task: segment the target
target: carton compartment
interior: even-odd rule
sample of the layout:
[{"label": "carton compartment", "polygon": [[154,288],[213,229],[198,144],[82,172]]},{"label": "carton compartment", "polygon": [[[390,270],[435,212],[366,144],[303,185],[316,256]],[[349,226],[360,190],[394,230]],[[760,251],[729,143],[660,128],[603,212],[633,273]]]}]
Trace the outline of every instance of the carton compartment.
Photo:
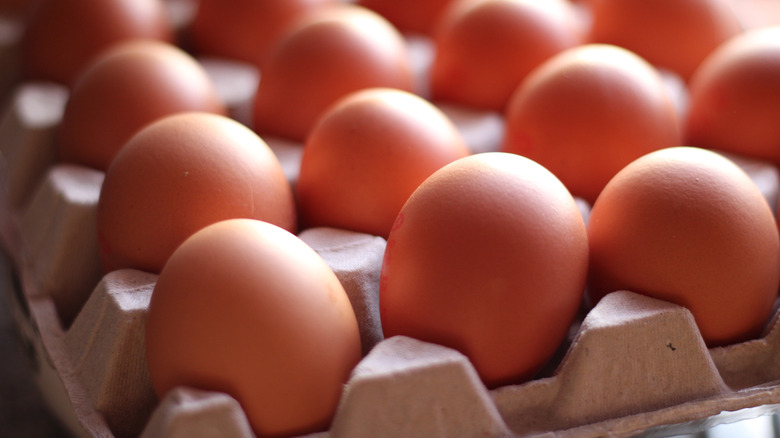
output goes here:
[{"label": "carton compartment", "polygon": [[[687,309],[626,291],[613,292],[587,313],[559,366],[551,376],[487,391],[465,356],[449,348],[402,337],[382,339],[378,318],[378,279],[385,242],[382,238],[344,230],[316,228],[301,232],[301,238],[318,251],[345,285],[360,322],[365,358],[353,372],[330,430],[318,436],[435,435],[533,436],[554,431],[581,436],[597,436],[602,433],[626,436],[675,423],[700,420],[722,412],[780,403],[777,372],[772,365],[779,344],[776,318],[763,339],[707,350]],[[157,401],[144,364],[143,334],[145,315],[156,275],[129,269],[106,274],[87,296],[70,326],[63,325],[55,297],[44,291],[34,264],[17,257],[21,264],[21,287],[31,313],[21,316],[33,343],[37,342],[40,367],[49,370],[47,380],[60,380],[47,386],[76,419],[70,419],[88,436],[207,436],[216,428],[233,436],[253,437],[237,402],[228,395],[183,387]],[[53,166],[43,180],[39,193],[50,192],[56,210],[35,207],[36,201],[23,213],[23,248],[35,242],[37,255],[61,252],[61,236],[83,228],[91,216],[71,212],[91,209],[77,196],[61,195],[76,190],[86,181],[99,182],[86,176],[94,171],[77,167]],[[82,262],[72,257],[59,257],[56,272],[68,272]],[[46,234],[47,229],[72,230]]]},{"label": "carton compartment", "polygon": [[[680,433],[710,424],[780,411],[779,329],[776,314],[763,338],[707,350],[687,308],[620,290],[607,296],[574,325],[563,358],[550,364],[552,372],[528,382],[487,391],[465,356],[448,348],[403,337],[383,338],[379,319],[378,280],[386,241],[379,237],[330,228],[305,229],[300,236],[326,260],[344,286],[358,317],[364,357],[350,376],[330,430],[309,437],[346,436],[623,436]],[[238,402],[227,394],[180,387],[158,400],[149,379],[143,343],[146,314],[156,275],[129,269],[102,275],[94,229],[95,214],[103,173],[78,166],[56,164],[53,138],[68,92],[52,83],[24,83],[15,88],[0,122],[0,236],[19,280],[13,302],[17,325],[32,347],[38,383],[64,424],[78,436],[127,437],[254,437]],[[203,59],[204,64],[226,98],[232,117],[251,121],[249,105],[260,75],[247,66],[225,60]],[[499,114],[444,106],[475,153],[497,150],[504,132]],[[729,156],[747,171],[776,212],[780,174],[775,167],[759,161]],[[295,184],[302,145],[281,139],[266,139],[279,157],[289,181]],[[423,76],[432,47],[414,40],[412,56],[420,57],[419,74]],[[0,37],[0,58],[5,59],[10,46]],[[590,206],[578,199],[585,220]]]}]

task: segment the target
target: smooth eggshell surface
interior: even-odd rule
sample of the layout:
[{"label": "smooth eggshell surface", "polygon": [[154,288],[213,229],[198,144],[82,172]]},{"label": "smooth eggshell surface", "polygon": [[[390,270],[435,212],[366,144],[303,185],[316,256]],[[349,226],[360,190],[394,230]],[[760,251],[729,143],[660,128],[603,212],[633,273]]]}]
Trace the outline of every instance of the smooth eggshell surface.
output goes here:
[{"label": "smooth eggshell surface", "polygon": [[37,3],[31,9],[34,13],[27,19],[24,35],[21,42],[21,61],[25,78],[39,80],[50,80],[71,86],[83,69],[101,52],[126,39],[145,38],[171,42],[173,38],[172,28],[163,0],[45,0],[26,3]]},{"label": "smooth eggshell surface", "polygon": [[431,72],[431,84],[433,99],[448,101],[472,107],[503,111],[514,90],[531,70],[544,61],[559,52],[579,44],[581,40],[574,29],[574,13],[571,5],[566,0],[547,0],[542,2],[531,0],[483,0],[475,1],[457,2],[444,13],[434,33],[434,40],[437,48]]},{"label": "smooth eggshell surface", "polygon": [[334,273],[312,249],[291,233],[267,223],[248,219],[234,219],[211,225],[192,236],[175,252],[161,273],[152,294],[146,328],[146,348],[150,373],[156,392],[161,398],[175,387],[184,386],[227,393],[237,398],[257,436],[293,436],[327,429],[340,399],[344,384],[362,355],[356,319],[346,294]]},{"label": "smooth eggshell surface", "polygon": [[380,282],[380,311],[385,336],[403,335],[455,348],[468,356],[483,380],[490,387],[519,382],[532,377],[548,361],[564,339],[581,304],[586,280],[588,249],[585,225],[573,198],[557,178],[538,164],[517,155],[502,153],[483,153],[458,160],[440,169],[419,186],[401,210],[388,239]]},{"label": "smooth eggshell surface", "polygon": [[712,346],[744,341],[759,336],[769,319],[780,284],[780,242],[774,217],[767,202],[750,178],[731,161],[716,153],[698,148],[676,147],[653,152],[634,161],[612,179],[594,204],[588,223],[590,250],[589,295],[594,302],[611,291],[626,289],[682,305],[690,309],[706,342]]},{"label": "smooth eggshell surface", "polygon": [[324,113],[306,141],[296,191],[302,226],[330,226],[378,235],[386,238],[400,209],[417,186],[442,166],[470,154],[454,125],[442,112],[425,100],[405,91],[382,88],[372,88],[347,95]]},{"label": "smooth eggshell surface", "polygon": [[188,41],[197,53],[215,55],[245,61],[262,68],[266,56],[281,37],[299,20],[309,13],[323,7],[335,4],[338,0],[234,0],[227,2],[223,0],[199,0],[193,20],[185,30]]},{"label": "smooth eggshell surface", "polygon": [[97,224],[101,258],[106,271],[124,268],[132,268],[158,273],[170,255],[187,237],[211,223],[230,218],[251,218],[263,220],[292,231],[296,229],[296,213],[291,188],[276,157],[264,141],[246,127],[226,117],[207,113],[182,113],[163,118],[147,126],[128,142],[106,173],[97,209]]},{"label": "smooth eggshell surface", "polygon": [[175,46],[162,42],[143,40],[132,40],[115,45],[87,67],[74,86],[65,108],[57,139],[58,154],[61,161],[80,164],[105,171],[118,152],[134,133],[147,124],[163,116],[183,111],[201,111],[225,114],[225,108],[205,70],[187,53]]},{"label": "smooth eggshell surface", "polygon": [[614,44],[628,49],[641,56],[652,64],[675,72],[686,80],[690,78],[707,55],[730,38],[743,31],[730,0],[595,0],[591,1],[593,21],[589,37],[592,42]]},{"label": "smooth eggshell surface", "polygon": [[254,108],[254,129],[262,135],[268,134],[303,141],[322,113],[342,96],[364,88],[385,87],[412,90],[412,77],[405,42],[400,33],[381,16],[365,8],[346,4],[312,14],[288,32],[268,56],[257,93]]},{"label": "smooth eggshell surface", "polygon": [[627,50],[615,46],[600,44],[588,44],[566,50],[547,60],[530,73],[514,93],[508,105],[506,116],[506,135],[502,151],[519,154],[538,162],[556,175],[575,196],[581,197],[592,203],[611,177],[633,160],[649,152],[665,147],[679,146],[681,141],[680,124],[669,94],[656,70],[644,60]]},{"label": "smooth eggshell surface", "polygon": [[764,29],[754,30],[733,38],[713,52],[702,64],[690,83],[690,109],[685,131],[686,143],[691,145],[722,150],[772,161],[776,166],[780,164],[780,83],[780,27],[771,27]]}]

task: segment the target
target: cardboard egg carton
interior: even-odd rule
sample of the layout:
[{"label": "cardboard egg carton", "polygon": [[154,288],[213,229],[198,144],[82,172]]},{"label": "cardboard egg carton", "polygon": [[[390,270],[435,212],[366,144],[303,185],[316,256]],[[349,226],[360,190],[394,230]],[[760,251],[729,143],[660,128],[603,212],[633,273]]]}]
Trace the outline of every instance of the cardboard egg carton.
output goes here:
[{"label": "cardboard egg carton", "polygon": [[[321,228],[303,231],[300,236],[323,256],[346,287],[358,316],[366,355],[352,373],[330,430],[312,436],[619,436],[694,428],[724,411],[736,411],[780,403],[780,370],[777,366],[780,331],[773,322],[763,339],[707,350],[689,312],[682,307],[624,291],[615,292],[600,302],[573,331],[565,356],[551,376],[487,391],[466,357],[452,349],[403,337],[382,339],[378,316],[378,278],[384,246],[383,238],[342,230]],[[27,258],[25,251],[10,255],[19,275],[16,314],[20,329],[35,348],[39,382],[70,428],[83,436],[188,436],[254,436],[238,403],[230,395],[180,387],[160,400],[154,395],[146,368],[143,343],[145,314],[157,276],[134,270],[113,271],[100,279],[69,326],[63,323],[61,304],[41,289],[37,258]],[[31,228],[61,230],[46,235],[40,251],[58,253],[66,229],[84,226],[68,220],[66,210],[80,211],[98,200],[74,202],[73,192],[91,194],[80,186],[92,171],[74,166],[54,165],[44,178],[26,211],[16,217],[28,217],[44,199],[58,199],[37,221],[35,227],[19,227],[4,209],[3,240],[17,232],[24,249],[40,235]],[[81,263],[74,258],[59,258],[66,267],[50,271],[55,278]],[[99,188],[99,179],[90,180]]]},{"label": "cardboard egg carton", "polygon": [[[321,255],[343,283],[358,318],[364,357],[350,377],[330,429],[307,437],[447,436],[536,437],[658,436],[692,432],[707,426],[780,411],[780,329],[775,315],[762,338],[711,350],[705,346],[689,312],[682,307],[622,290],[609,295],[593,309],[584,309],[558,354],[537,378],[528,382],[487,390],[466,357],[452,349],[404,337],[383,338],[378,309],[378,286],[385,241],[379,237],[331,228],[304,229],[299,236]],[[36,380],[57,416],[74,435],[86,437],[255,437],[238,402],[228,394],[180,387],[158,400],[148,374],[143,343],[146,313],[157,275],[134,270],[121,270],[102,275],[94,231],[95,214],[103,173],[82,167],[57,163],[53,137],[67,98],[67,90],[52,83],[22,83],[8,88],[9,99],[0,118],[0,238],[12,275],[3,277],[5,290],[11,291],[15,322],[30,348]],[[248,124],[259,72],[243,64],[219,59],[201,59],[235,118]],[[473,152],[497,151],[504,131],[500,115],[452,106],[440,107],[455,122]],[[749,173],[776,212],[780,172],[766,163],[730,156]],[[295,185],[303,145],[282,139],[264,138],[276,153],[291,184]],[[411,40],[417,75],[424,75],[431,48],[424,39]],[[13,46],[0,43],[0,59],[7,59]],[[589,205],[578,199],[582,214],[587,220]]]},{"label": "cardboard egg carton", "polygon": [[[680,433],[713,423],[771,412],[780,401],[780,332],[774,319],[761,339],[707,350],[688,310],[678,306],[625,291],[611,293],[572,327],[571,335],[549,367],[550,372],[529,382],[487,390],[466,357],[455,350],[405,337],[383,339],[378,311],[378,283],[385,243],[382,238],[344,230],[317,228],[302,231],[299,236],[317,251],[333,269],[348,293],[359,321],[364,358],[352,372],[330,430],[311,435],[321,437],[409,436],[623,436]],[[146,312],[157,275],[133,270],[120,270],[102,276],[94,233],[95,211],[104,174],[93,169],[57,163],[52,140],[67,92],[51,84],[29,83],[18,86],[0,122],[0,163],[2,187],[2,240],[16,276],[14,310],[19,329],[33,348],[37,381],[60,418],[78,437],[254,436],[237,401],[227,394],[180,387],[159,401],[154,393],[146,366],[143,339]],[[780,175],[773,165],[732,156],[753,178],[775,209]],[[462,112],[457,126],[483,129],[487,136],[500,137],[500,126],[487,122],[491,115]],[[301,150],[288,156],[287,168],[294,169]],[[578,199],[584,218],[589,206]]]}]

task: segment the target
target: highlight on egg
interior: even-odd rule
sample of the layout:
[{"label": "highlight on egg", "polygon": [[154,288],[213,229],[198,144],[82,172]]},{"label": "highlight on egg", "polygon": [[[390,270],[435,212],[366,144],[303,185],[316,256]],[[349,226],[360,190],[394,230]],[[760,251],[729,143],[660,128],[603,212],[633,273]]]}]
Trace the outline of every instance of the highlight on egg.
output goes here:
[{"label": "highlight on egg", "polygon": [[403,335],[457,349],[468,357],[485,384],[490,387],[521,382],[531,378],[546,364],[563,341],[582,303],[587,271],[588,243],[583,219],[571,194],[554,175],[537,163],[517,155],[497,152],[471,155],[444,166],[421,184],[401,210],[390,233],[382,267],[379,296],[381,319],[385,337]]},{"label": "highlight on egg", "polygon": [[625,289],[685,306],[691,311],[703,338],[709,346],[725,345],[757,338],[768,323],[780,285],[780,241],[774,216],[766,200],[752,180],[732,161],[715,152],[694,147],[672,147],[650,153],[627,165],[609,182],[593,206],[587,227],[590,250],[589,296],[593,303],[609,292]]}]

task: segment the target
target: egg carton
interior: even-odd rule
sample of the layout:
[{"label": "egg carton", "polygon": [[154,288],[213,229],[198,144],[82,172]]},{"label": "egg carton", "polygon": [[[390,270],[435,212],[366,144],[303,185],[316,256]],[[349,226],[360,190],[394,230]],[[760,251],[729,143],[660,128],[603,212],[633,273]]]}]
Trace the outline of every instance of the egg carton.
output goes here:
[{"label": "egg carton", "polygon": [[[350,377],[330,429],[311,437],[420,436],[607,436],[658,435],[696,430],[706,425],[780,411],[780,333],[775,316],[762,339],[707,350],[688,309],[623,290],[610,294],[572,326],[571,334],[547,373],[529,382],[487,390],[466,357],[452,349],[404,337],[383,338],[378,312],[378,283],[385,243],[383,238],[329,227],[301,231],[300,236],[327,261],[346,289],[358,318],[364,357]],[[146,368],[143,340],[146,312],[157,275],[133,270],[120,270],[102,276],[95,234],[95,211],[104,175],[100,171],[56,162],[52,139],[67,99],[67,89],[49,83],[22,83],[14,91],[0,121],[0,235],[12,269],[4,278],[13,294],[14,319],[30,348],[37,382],[62,422],[78,436],[122,437],[203,436],[254,437],[239,403],[227,394],[180,387],[158,401]],[[444,109],[471,141],[472,150],[495,150],[502,131],[495,115],[453,107]],[[221,60],[203,60],[217,81],[234,84],[221,90],[236,118],[245,111],[253,81],[248,67]],[[748,172],[776,211],[780,177],[777,169],[767,163],[731,156]],[[302,145],[269,138],[293,185]],[[248,77],[237,90],[232,79],[238,72]],[[588,205],[579,201],[583,216],[587,219]]]},{"label": "egg carton", "polygon": [[[358,318],[364,357],[351,374],[330,429],[308,437],[455,436],[520,437],[555,436],[659,436],[691,432],[713,425],[780,411],[780,331],[776,314],[760,339],[708,350],[686,308],[625,291],[613,292],[591,309],[585,307],[557,355],[540,375],[526,383],[487,390],[466,357],[452,349],[404,337],[383,338],[378,309],[379,274],[386,241],[380,237],[331,228],[304,229],[299,236],[321,255],[343,283]],[[95,212],[104,173],[83,167],[58,163],[52,142],[68,95],[66,88],[50,83],[20,83],[5,69],[0,77],[0,95],[6,103],[0,121],[0,239],[5,255],[2,287],[10,293],[14,319],[30,352],[36,381],[54,412],[74,435],[88,437],[255,437],[238,402],[228,394],[179,387],[158,401],[148,374],[143,343],[146,313],[157,275],[134,270],[121,270],[102,275],[95,230]],[[252,98],[260,75],[252,67],[226,59],[201,59],[234,118],[249,125]],[[497,150],[504,131],[500,115],[451,105],[440,107],[455,123],[473,153]],[[753,179],[776,212],[780,172],[768,163],[731,156]],[[302,150],[301,144],[276,138],[265,138],[280,160],[288,180],[295,186]],[[425,39],[409,37],[418,77],[424,76],[432,47]],[[13,59],[13,44],[1,44],[18,36],[18,28],[0,23],[0,60]],[[577,199],[585,220],[590,206]],[[677,106],[684,110],[685,95],[677,93]]]}]

